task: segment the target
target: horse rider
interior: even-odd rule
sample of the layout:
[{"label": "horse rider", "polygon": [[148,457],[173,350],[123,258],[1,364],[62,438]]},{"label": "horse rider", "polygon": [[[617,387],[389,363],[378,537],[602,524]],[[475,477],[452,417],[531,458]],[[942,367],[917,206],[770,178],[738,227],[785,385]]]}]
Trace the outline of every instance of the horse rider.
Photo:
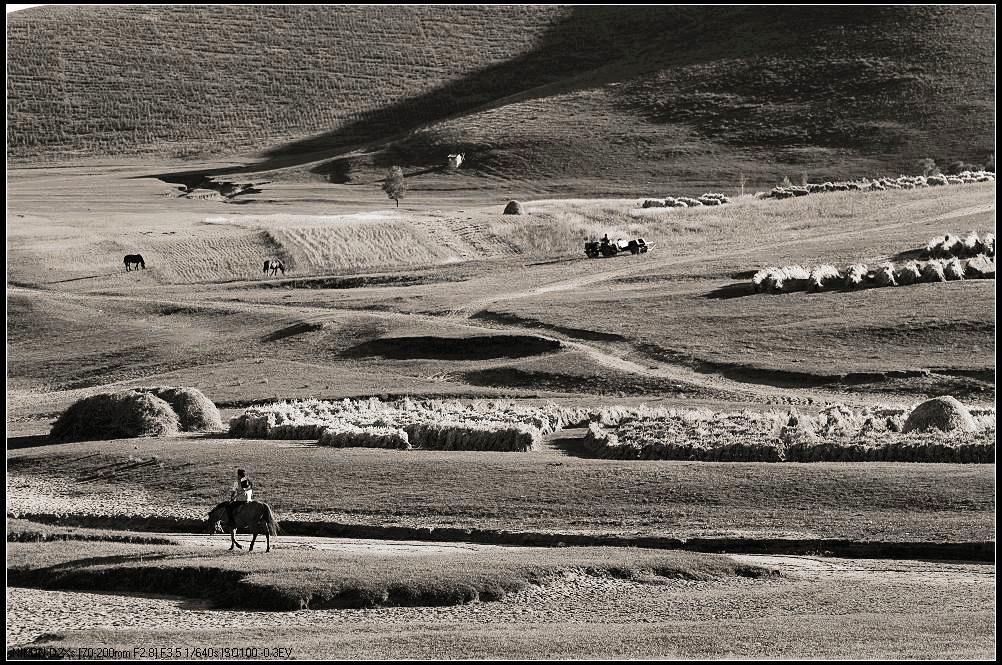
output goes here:
[{"label": "horse rider", "polygon": [[242,469],[237,469],[237,478],[231,489],[230,502],[228,506],[228,516],[231,524],[235,524],[235,515],[238,502],[252,502],[253,485],[250,479],[246,476],[246,472]]}]

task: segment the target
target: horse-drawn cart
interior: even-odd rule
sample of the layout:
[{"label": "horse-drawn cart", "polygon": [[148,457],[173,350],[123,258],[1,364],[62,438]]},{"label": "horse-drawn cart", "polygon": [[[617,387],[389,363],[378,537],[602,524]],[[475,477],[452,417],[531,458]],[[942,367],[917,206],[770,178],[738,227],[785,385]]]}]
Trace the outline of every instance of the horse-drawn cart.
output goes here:
[{"label": "horse-drawn cart", "polygon": [[618,239],[614,242],[609,242],[607,238],[603,238],[601,241],[595,240],[585,241],[584,245],[585,253],[589,258],[608,257],[616,256],[627,252],[633,255],[642,254],[647,252],[655,246],[654,243],[649,244],[642,238],[632,239],[626,242],[622,239]]}]

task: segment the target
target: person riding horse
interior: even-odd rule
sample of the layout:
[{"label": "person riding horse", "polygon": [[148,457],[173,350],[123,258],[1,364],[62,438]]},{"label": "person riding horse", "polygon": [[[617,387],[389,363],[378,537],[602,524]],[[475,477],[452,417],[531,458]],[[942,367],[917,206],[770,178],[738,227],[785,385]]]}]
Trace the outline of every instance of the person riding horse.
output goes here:
[{"label": "person riding horse", "polygon": [[250,479],[246,477],[246,472],[242,469],[237,469],[237,478],[232,487],[228,512],[229,520],[232,524],[235,520],[234,517],[238,502],[243,502],[248,503],[252,501],[253,489],[253,485]]}]

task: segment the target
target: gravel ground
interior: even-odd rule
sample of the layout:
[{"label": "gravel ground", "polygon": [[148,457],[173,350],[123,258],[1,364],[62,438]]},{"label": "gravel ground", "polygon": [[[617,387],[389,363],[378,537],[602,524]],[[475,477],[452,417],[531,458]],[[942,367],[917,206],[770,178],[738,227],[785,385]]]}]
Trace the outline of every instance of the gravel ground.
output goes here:
[{"label": "gravel ground", "polygon": [[[669,617],[673,620],[708,621],[729,619],[748,620],[765,617],[795,617],[803,615],[966,613],[993,607],[995,576],[993,566],[978,564],[830,559],[808,557],[743,555],[735,557],[743,561],[779,567],[785,575],[778,579],[735,578],[711,581],[666,580],[630,581],[569,574],[562,580],[540,587],[531,587],[499,601],[458,606],[413,608],[403,607],[361,610],[309,610],[283,613],[211,610],[202,601],[131,594],[81,593],[18,588],[7,589],[7,648],[32,641],[44,633],[97,628],[120,629],[155,629],[165,626],[194,630],[225,629],[233,626],[271,628],[376,625],[386,627],[416,625],[508,625],[556,622],[581,624],[656,623]],[[425,545],[358,541],[338,542],[340,546],[384,552],[394,547],[424,549]]]}]

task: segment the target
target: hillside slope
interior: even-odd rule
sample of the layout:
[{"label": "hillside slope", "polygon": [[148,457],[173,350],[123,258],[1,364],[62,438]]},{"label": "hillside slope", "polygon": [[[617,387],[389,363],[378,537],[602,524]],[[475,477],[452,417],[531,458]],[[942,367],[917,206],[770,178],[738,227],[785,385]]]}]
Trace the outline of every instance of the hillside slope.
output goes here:
[{"label": "hillside slope", "polygon": [[[248,7],[58,7],[29,10],[8,18],[8,156],[17,163],[128,155],[152,155],[177,158],[243,156],[257,161],[243,170],[289,179],[322,178],[341,183],[372,183],[389,164],[404,164],[417,188],[459,188],[530,183],[538,189],[628,193],[734,183],[741,171],[750,175],[752,186],[807,172],[812,179],[915,171],[920,157],[983,163],[994,150],[994,8],[990,7]],[[469,159],[458,175],[441,172],[444,154],[463,150]]]}]

